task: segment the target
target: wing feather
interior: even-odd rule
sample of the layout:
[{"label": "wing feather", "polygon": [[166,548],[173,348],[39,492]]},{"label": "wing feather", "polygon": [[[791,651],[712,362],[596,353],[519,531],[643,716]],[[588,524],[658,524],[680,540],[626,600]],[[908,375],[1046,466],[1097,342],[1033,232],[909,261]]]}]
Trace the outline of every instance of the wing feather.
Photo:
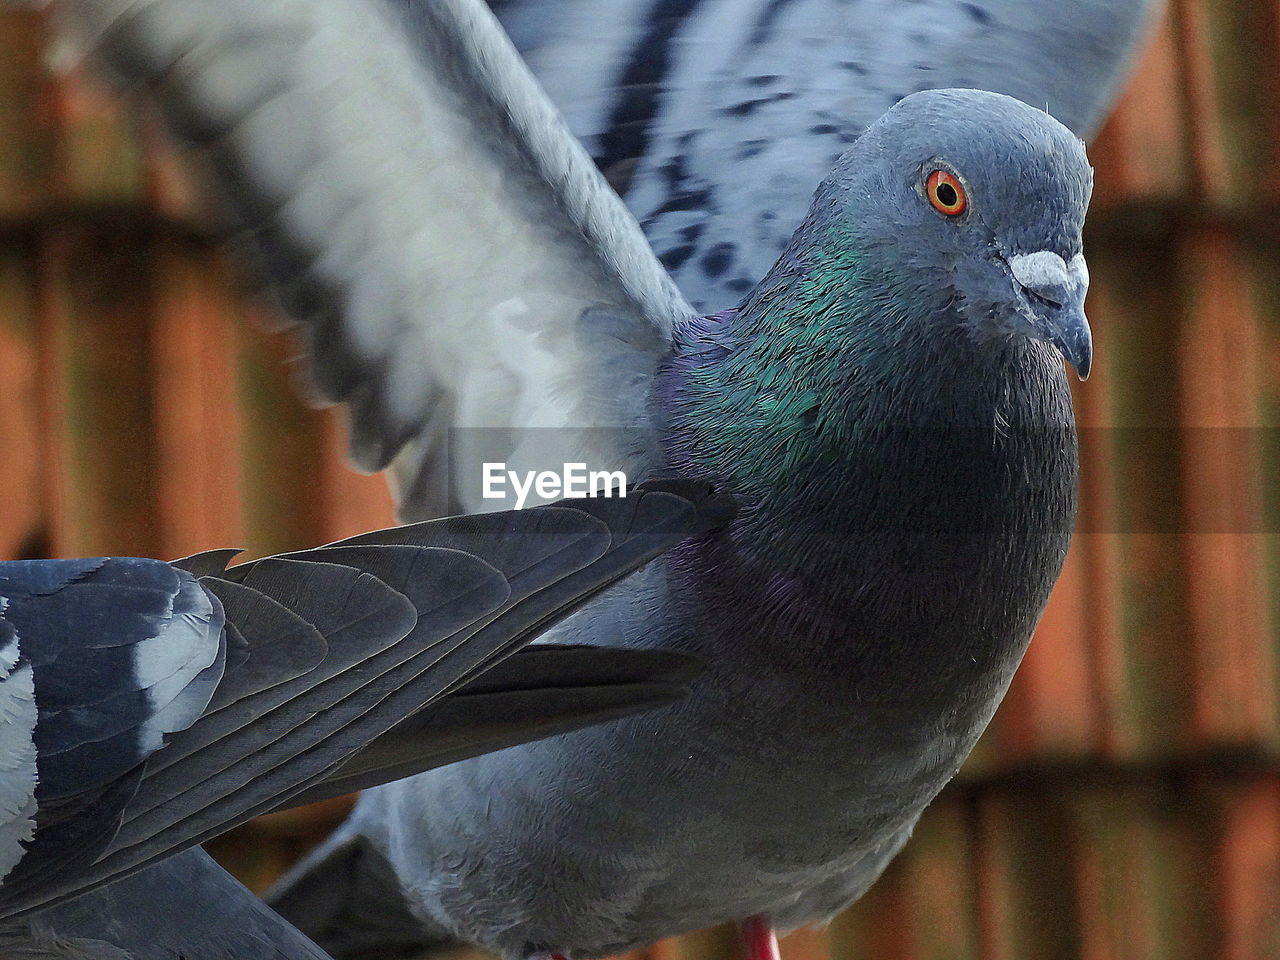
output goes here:
[{"label": "wing feather", "polygon": [[[471,476],[468,439],[448,429],[634,426],[649,383],[621,381],[614,368],[640,366],[652,373],[670,341],[672,327],[691,313],[630,215],[538,87],[481,0],[437,0],[417,5],[381,0],[74,0],[69,5],[118,73],[145,83],[175,129],[206,152],[233,213],[283,307],[309,335],[318,387],[326,399],[350,404],[354,456],[365,469],[381,469],[409,445],[399,464],[409,517],[427,515],[447,503],[482,508],[478,472]],[[640,470],[603,432],[581,443],[601,468]],[[530,462],[552,464],[550,432],[523,438]],[[411,27],[424,43],[407,43]]]},{"label": "wing feather", "polygon": [[[378,752],[327,789],[321,783],[359,751],[470,681],[614,582],[686,537],[710,530],[728,516],[710,490],[689,484],[653,484],[622,499],[587,501],[498,515],[454,518],[380,531],[315,550],[250,562],[218,572],[208,556],[190,562],[205,573],[199,583],[226,616],[226,654],[217,692],[197,691],[207,705],[202,715],[101,789],[85,789],[48,808],[35,844],[0,890],[0,917],[44,908],[140,869],[312,789],[331,792],[353,782],[370,783],[525,739],[547,735],[669,701],[683,694],[689,660],[650,652],[566,650],[531,661],[532,670],[502,673],[467,696],[469,707],[450,710],[440,722],[384,739]],[[537,710],[543,693],[564,697],[554,709]],[[101,743],[112,757],[120,752],[109,740]],[[191,574],[171,568],[187,584]]]},{"label": "wing feather", "polygon": [[651,0],[505,0],[492,6],[548,94],[644,227],[646,235],[686,296],[702,313],[731,307],[763,276],[806,211],[814,188],[840,153],[878,116],[909,92],[938,87],[974,87],[1005,93],[1047,110],[1082,137],[1092,137],[1107,116],[1141,42],[1165,0],[1077,0],[1071,4],[1016,0],[758,0],[659,2]]}]

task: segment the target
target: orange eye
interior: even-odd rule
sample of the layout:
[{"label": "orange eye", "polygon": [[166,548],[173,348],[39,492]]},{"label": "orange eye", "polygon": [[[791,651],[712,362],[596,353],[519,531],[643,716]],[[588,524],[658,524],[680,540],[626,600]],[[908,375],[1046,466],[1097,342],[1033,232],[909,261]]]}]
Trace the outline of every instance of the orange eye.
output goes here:
[{"label": "orange eye", "polygon": [[934,170],[929,176],[926,182],[926,194],[932,206],[942,214],[953,217],[961,214],[967,209],[967,196],[963,186],[956,177],[944,170]]}]

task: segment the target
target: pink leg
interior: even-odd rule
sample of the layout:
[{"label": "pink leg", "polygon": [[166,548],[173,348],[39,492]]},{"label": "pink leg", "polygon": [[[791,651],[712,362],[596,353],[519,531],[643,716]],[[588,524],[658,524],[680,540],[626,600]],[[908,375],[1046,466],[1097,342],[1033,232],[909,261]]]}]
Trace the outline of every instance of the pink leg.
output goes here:
[{"label": "pink leg", "polygon": [[739,932],[743,944],[745,960],[781,960],[776,933],[762,915],[754,915],[739,922]]}]

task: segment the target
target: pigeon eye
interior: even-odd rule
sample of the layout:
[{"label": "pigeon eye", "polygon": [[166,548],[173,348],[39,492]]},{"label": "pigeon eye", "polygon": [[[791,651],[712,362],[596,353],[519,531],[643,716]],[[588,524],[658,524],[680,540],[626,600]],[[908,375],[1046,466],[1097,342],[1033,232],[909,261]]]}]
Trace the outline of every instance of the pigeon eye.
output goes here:
[{"label": "pigeon eye", "polygon": [[964,187],[956,177],[944,170],[934,170],[928,177],[926,183],[926,194],[932,206],[942,214],[952,217],[962,214],[967,209],[967,197]]}]

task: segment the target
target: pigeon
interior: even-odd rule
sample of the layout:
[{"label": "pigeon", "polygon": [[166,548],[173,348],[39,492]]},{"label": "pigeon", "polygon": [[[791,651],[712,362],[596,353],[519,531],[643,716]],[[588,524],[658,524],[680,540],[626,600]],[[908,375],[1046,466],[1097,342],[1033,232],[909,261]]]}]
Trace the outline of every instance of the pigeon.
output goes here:
[{"label": "pigeon", "polygon": [[[583,500],[524,511],[427,522],[366,534],[320,548],[226,566],[237,550],[211,551],[173,563],[123,557],[0,562],[0,758],[0,920],[9,924],[0,941],[15,951],[45,936],[67,937],[69,917],[87,918],[89,931],[115,924],[152,944],[158,928],[191,932],[178,903],[156,891],[208,889],[215,900],[230,881],[200,853],[168,859],[258,813],[330,797],[483,752],[670,702],[684,695],[698,662],[684,653],[526,644],[546,626],[678,541],[722,523],[728,504],[695,484],[633,487],[629,496]],[[170,920],[139,925],[137,909],[102,909],[137,901],[168,905]],[[158,862],[130,886],[125,877]],[[87,893],[62,915],[57,905]]]},{"label": "pigeon", "polygon": [[1165,5],[1161,0],[1077,0],[1071,4],[1020,0],[491,0],[490,5],[551,99],[639,221],[659,258],[693,307],[703,312],[739,300],[770,267],[805,212],[813,187],[864,128],[906,94],[936,87],[978,87],[1014,96],[1049,112],[1087,141],[1097,132],[1146,34]]},{"label": "pigeon", "polygon": [[284,883],[274,905],[338,957],[399,956],[420,944],[463,939],[515,960],[600,957],[713,923],[740,920],[752,958],[776,952],[775,932],[825,920],[862,894],[906,841],[921,811],[957,770],[1002,698],[1063,563],[1076,510],[1077,451],[1064,358],[1084,377],[1092,362],[1081,232],[1093,180],[1082,142],[1042,108],[998,93],[952,88],[911,93],[868,127],[835,163],[773,266],[739,302],[707,314],[691,307],[644,239],[641,229],[538,87],[488,9],[479,1],[267,0],[79,0],[70,5],[116,75],[143,84],[174,130],[201,151],[223,192],[232,229],[309,345],[316,390],[347,407],[359,466],[394,469],[407,517],[454,506],[484,510],[481,462],[549,469],[566,452],[630,478],[672,475],[709,482],[742,506],[722,532],[680,547],[599,597],[548,634],[557,642],[684,650],[709,663],[685,701],[637,717],[471,759],[365,793],[350,822]]}]

